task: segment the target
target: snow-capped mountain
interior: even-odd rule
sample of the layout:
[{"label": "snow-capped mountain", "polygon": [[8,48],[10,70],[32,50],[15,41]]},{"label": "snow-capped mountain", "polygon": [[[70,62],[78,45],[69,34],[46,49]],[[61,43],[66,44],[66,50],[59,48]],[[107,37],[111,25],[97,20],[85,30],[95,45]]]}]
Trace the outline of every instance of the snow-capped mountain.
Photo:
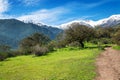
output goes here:
[{"label": "snow-capped mountain", "polygon": [[100,26],[104,27],[108,26],[107,27],[111,26],[109,27],[116,25],[120,23],[120,14],[118,15],[113,15],[108,18],[103,19],[96,22],[96,25],[100,25]]},{"label": "snow-capped mountain", "polygon": [[69,26],[74,23],[79,23],[79,24],[88,26],[93,27],[98,26],[105,27],[109,27],[114,26],[118,24],[120,24],[120,14],[118,15],[113,15],[107,18],[102,19],[97,21],[89,20],[76,20],[63,24],[58,27],[62,29],[67,29],[68,27]]},{"label": "snow-capped mountain", "polygon": [[93,27],[95,23],[93,22],[95,21],[89,20],[75,20],[61,25],[59,26],[58,27],[58,28],[63,29],[67,29],[69,25],[70,26],[72,25],[70,24],[76,23],[80,23],[78,24],[85,25],[91,27]]},{"label": "snow-capped mountain", "polygon": [[17,19],[25,23],[31,23],[35,24],[39,26],[44,26],[46,24],[38,22],[37,22],[33,20],[29,19]]},{"label": "snow-capped mountain", "polygon": [[[110,27],[115,25],[120,24],[120,14],[116,15],[113,15],[107,18],[102,19],[97,21],[89,20],[76,20],[66,23],[62,24],[56,27],[62,29],[67,29],[68,27],[69,26],[73,23],[78,23],[82,25],[85,25],[91,27],[99,26],[104,27]],[[31,23],[35,24],[39,26],[44,26],[45,28],[45,25],[48,27],[50,26],[47,25],[43,23],[39,22],[39,20],[34,20],[33,18],[33,20],[26,18],[18,18],[18,20],[23,21],[25,23]]]}]

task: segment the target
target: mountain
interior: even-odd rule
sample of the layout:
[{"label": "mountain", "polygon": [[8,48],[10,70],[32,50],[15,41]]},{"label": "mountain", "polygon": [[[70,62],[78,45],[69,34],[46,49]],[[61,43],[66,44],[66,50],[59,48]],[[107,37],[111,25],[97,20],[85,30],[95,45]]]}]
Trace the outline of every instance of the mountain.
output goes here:
[{"label": "mountain", "polygon": [[104,19],[98,21],[96,25],[99,25],[105,27],[107,26],[108,27],[114,26],[118,24],[120,24],[120,15],[113,15],[108,18]]},{"label": "mountain", "polygon": [[90,20],[76,20],[63,24],[58,27],[61,29],[67,29],[68,27],[69,26],[73,23],[78,23],[82,25],[85,25],[91,27],[99,26],[104,27],[110,27],[120,24],[120,14],[118,15],[113,15],[107,18],[96,21]]},{"label": "mountain", "polygon": [[6,44],[12,46],[10,47],[16,48],[18,45],[20,41],[21,40],[26,37],[31,35],[32,34],[36,32],[39,32],[44,34],[48,36],[52,39],[54,39],[58,33],[59,33],[63,30],[60,29],[45,25],[38,25],[31,23],[25,23],[21,21],[14,19],[1,19],[0,22],[0,44]]},{"label": "mountain", "polygon": [[88,23],[92,21],[78,20],[80,21],[76,20],[75,20],[61,25],[59,26],[58,27],[58,28],[63,29],[67,29],[69,25],[70,26],[72,25],[70,24],[76,23],[80,23],[78,24],[85,25],[91,27],[93,26]]}]

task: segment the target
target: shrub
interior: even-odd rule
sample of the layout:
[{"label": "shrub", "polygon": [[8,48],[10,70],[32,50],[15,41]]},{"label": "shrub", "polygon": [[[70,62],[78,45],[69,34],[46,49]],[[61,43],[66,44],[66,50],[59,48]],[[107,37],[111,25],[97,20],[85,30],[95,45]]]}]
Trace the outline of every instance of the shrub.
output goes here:
[{"label": "shrub", "polygon": [[116,32],[113,36],[113,41],[118,45],[120,45],[120,30]]},{"label": "shrub", "polygon": [[7,45],[0,45],[0,61],[2,61],[6,59],[8,56],[9,58],[8,52],[10,51],[10,47]]},{"label": "shrub", "polygon": [[114,42],[109,38],[102,38],[100,39],[94,39],[90,41],[90,42],[94,44],[98,44],[99,41],[101,44],[112,44]]},{"label": "shrub", "polygon": [[25,47],[27,48],[20,47],[18,51],[17,52],[21,55],[28,55],[32,54],[32,48],[30,47]]},{"label": "shrub", "polygon": [[51,42],[47,45],[47,47],[50,52],[53,51],[54,51],[55,46],[56,48],[56,43],[53,41]]},{"label": "shrub", "polygon": [[10,51],[10,46],[6,45],[0,45],[0,52],[6,52]]},{"label": "shrub", "polygon": [[89,41],[94,44],[98,44],[99,40],[97,39],[92,39],[94,40]]},{"label": "shrub", "polygon": [[108,38],[104,38],[100,39],[101,43],[104,44],[111,44],[112,42],[112,40]]},{"label": "shrub", "polygon": [[79,42],[75,41],[71,43],[67,46],[74,47],[81,47],[81,44]]},{"label": "shrub", "polygon": [[64,41],[58,41],[56,44],[56,48],[62,48],[66,46],[66,42]]},{"label": "shrub", "polygon": [[7,56],[9,57],[13,57],[21,55],[23,55],[23,53],[17,50],[15,51],[9,51]]},{"label": "shrub", "polygon": [[2,61],[6,59],[7,57],[7,53],[3,52],[0,52],[0,61]]},{"label": "shrub", "polygon": [[37,56],[39,56],[46,55],[49,51],[47,47],[41,47],[38,45],[33,48],[33,53]]}]

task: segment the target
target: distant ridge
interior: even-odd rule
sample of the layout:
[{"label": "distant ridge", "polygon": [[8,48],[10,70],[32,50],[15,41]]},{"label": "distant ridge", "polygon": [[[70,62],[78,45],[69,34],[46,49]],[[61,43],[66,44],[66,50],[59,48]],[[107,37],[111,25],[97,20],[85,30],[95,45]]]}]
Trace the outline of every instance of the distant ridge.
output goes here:
[{"label": "distant ridge", "polygon": [[18,47],[18,45],[21,39],[22,39],[36,32],[39,32],[44,34],[48,36],[52,39],[54,39],[58,33],[59,33],[63,30],[57,28],[45,25],[38,25],[31,23],[27,23],[14,19],[0,19],[0,44],[2,44],[11,45],[9,46],[16,48],[14,47]]},{"label": "distant ridge", "polygon": [[110,27],[114,26],[118,24],[120,24],[120,14],[116,15],[113,15],[107,18],[96,21],[90,20],[76,20],[66,23],[62,24],[59,26],[57,26],[61,29],[67,29],[69,25],[71,25],[73,23],[79,23],[79,24],[88,26],[93,27],[97,26],[106,27]]}]

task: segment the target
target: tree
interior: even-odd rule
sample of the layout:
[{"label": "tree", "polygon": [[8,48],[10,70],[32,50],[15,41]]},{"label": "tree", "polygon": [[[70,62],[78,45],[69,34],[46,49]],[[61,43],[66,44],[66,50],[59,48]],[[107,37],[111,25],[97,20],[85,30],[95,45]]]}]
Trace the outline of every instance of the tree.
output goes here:
[{"label": "tree", "polygon": [[0,61],[2,61],[8,57],[9,57],[8,54],[8,53],[10,50],[10,46],[6,45],[0,45]]},{"label": "tree", "polygon": [[0,52],[6,52],[10,51],[10,49],[11,47],[7,45],[0,45]]},{"label": "tree", "polygon": [[41,46],[47,44],[50,40],[48,37],[43,34],[39,33],[34,33],[34,34],[28,37],[23,39],[20,44],[22,45],[20,46],[28,46],[26,47],[34,46],[38,44]]},{"label": "tree", "polygon": [[50,41],[49,37],[41,33],[36,33],[31,36],[33,40],[34,44],[39,44],[41,46],[46,44]]},{"label": "tree", "polygon": [[115,32],[114,29],[115,28],[109,27],[97,27],[96,32],[97,33],[96,37],[100,39],[101,38],[111,38],[111,35]]},{"label": "tree", "polygon": [[76,41],[80,43],[82,48],[84,48],[84,43],[82,42],[86,41],[90,41],[88,40],[91,39],[94,35],[95,32],[93,28],[92,27],[88,27],[84,25],[80,25],[79,23],[74,23],[70,26],[69,27],[68,25],[69,29],[65,30],[65,40],[67,44],[69,44]]},{"label": "tree", "polygon": [[21,39],[20,46],[21,48],[26,50],[26,52],[31,52],[30,48],[37,45],[42,46],[48,43],[50,40],[48,37],[43,34],[39,33],[34,33],[34,34],[28,37],[23,39],[22,41]]},{"label": "tree", "polygon": [[114,34],[113,39],[116,44],[120,45],[120,30],[118,31]]}]

